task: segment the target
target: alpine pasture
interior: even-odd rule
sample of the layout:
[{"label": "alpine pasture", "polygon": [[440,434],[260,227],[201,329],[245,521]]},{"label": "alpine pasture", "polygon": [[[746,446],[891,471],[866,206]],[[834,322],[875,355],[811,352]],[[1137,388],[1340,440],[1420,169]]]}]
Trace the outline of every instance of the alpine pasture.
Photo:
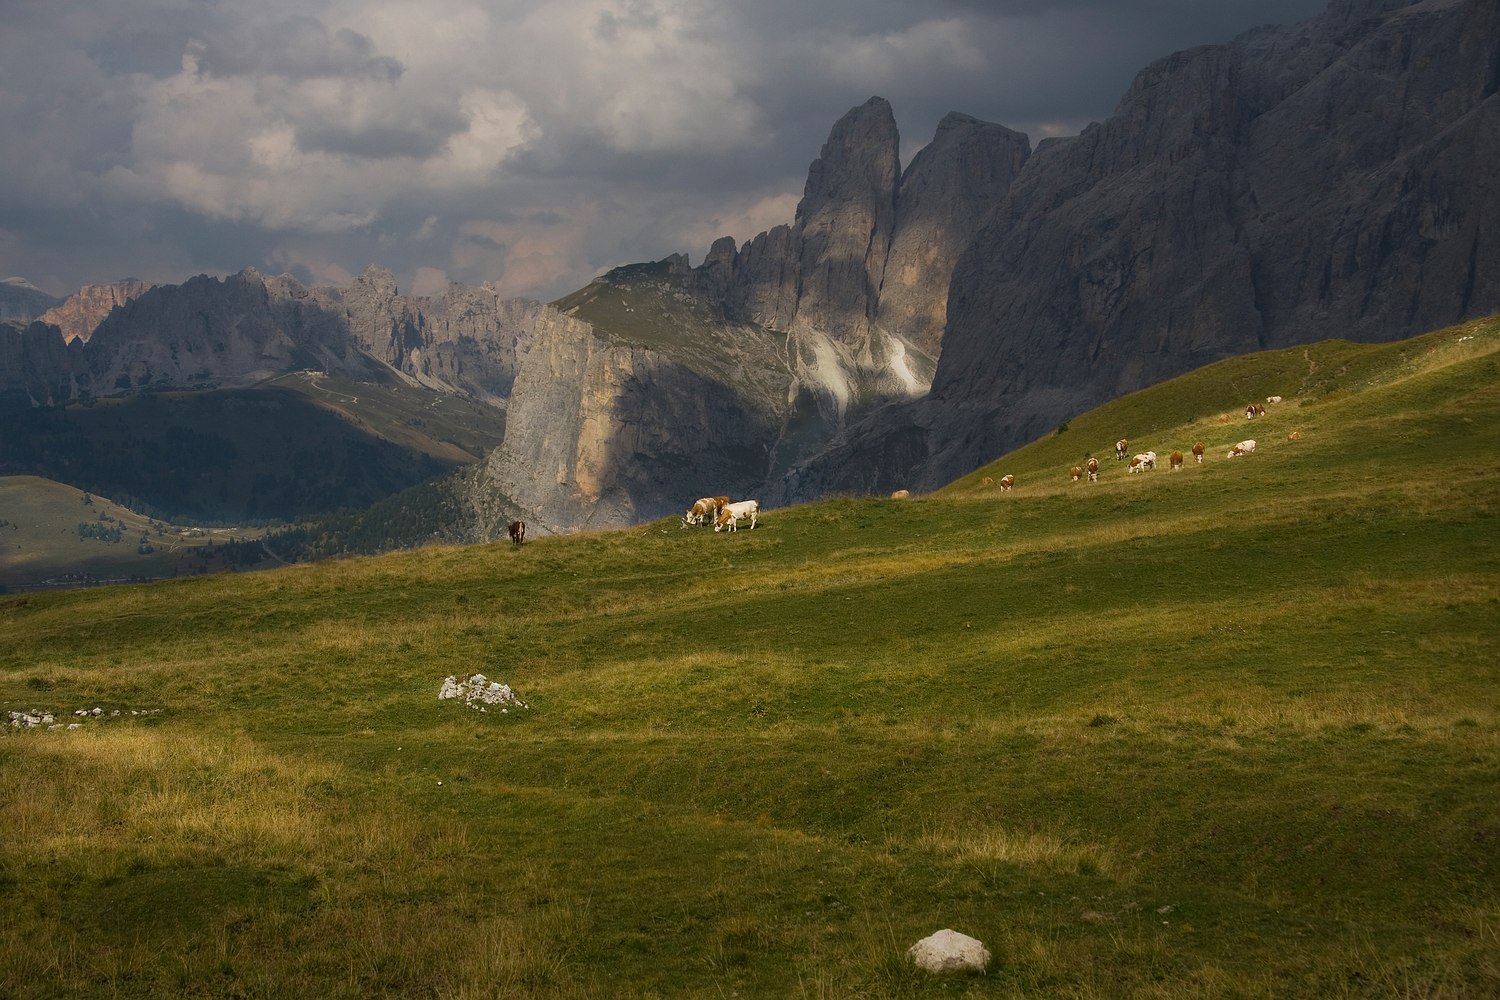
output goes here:
[{"label": "alpine pasture", "polygon": [[[835,499],[763,513],[755,532],[680,531],[678,517],[628,530],[335,561],[263,572],[0,598],[0,707],[54,712],[59,728],[6,726],[0,744],[0,992],[9,997],[1468,997],[1500,994],[1500,319],[1383,346],[1328,343],[1236,359],[1108,404],[930,496]],[[985,973],[932,977],[905,960],[907,946],[944,927],[981,939],[994,957]],[[529,706],[484,711],[436,696],[448,675],[505,682]],[[1109,451],[1120,437],[1163,456],[1205,441],[1205,463],[1129,476]],[[1069,478],[1090,454],[1101,459],[1098,483]],[[1258,439],[1255,453],[1227,462],[1230,444]],[[1284,397],[1247,423],[1247,402]]]}]

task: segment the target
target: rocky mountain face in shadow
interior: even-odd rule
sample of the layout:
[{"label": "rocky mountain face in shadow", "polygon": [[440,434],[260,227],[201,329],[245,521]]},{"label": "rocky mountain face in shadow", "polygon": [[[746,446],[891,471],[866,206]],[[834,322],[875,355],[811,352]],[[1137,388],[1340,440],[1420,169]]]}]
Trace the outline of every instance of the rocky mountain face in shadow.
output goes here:
[{"label": "rocky mountain face in shadow", "polygon": [[1231,355],[1336,337],[1367,341],[1395,340],[1500,309],[1500,187],[1493,181],[1500,137],[1500,20],[1493,0],[1347,0],[1304,25],[1255,30],[1227,44],[1193,49],[1163,59],[1140,73],[1111,117],[1073,138],[1042,141],[953,272],[941,359],[927,399],[886,409],[847,431],[839,444],[784,478],[776,492],[783,501],[843,489],[935,488],[1104,401]]},{"label": "rocky mountain face in shadow", "polygon": [[58,305],[60,300],[36,287],[24,278],[10,277],[0,281],[0,323],[14,324],[24,327],[46,311]]}]

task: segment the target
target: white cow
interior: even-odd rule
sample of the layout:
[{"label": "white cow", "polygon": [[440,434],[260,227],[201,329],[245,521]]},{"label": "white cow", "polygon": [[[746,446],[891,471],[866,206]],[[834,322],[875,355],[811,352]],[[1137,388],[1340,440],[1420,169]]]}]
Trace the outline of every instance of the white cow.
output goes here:
[{"label": "white cow", "polygon": [[714,531],[717,532],[726,528],[730,531],[737,531],[737,523],[740,518],[749,517],[750,521],[750,528],[754,529],[757,523],[760,506],[757,500],[746,500],[730,503],[724,506],[714,525]]},{"label": "white cow", "polygon": [[1254,452],[1256,448],[1256,441],[1252,439],[1241,442],[1233,446],[1226,458],[1231,458],[1249,454]]}]

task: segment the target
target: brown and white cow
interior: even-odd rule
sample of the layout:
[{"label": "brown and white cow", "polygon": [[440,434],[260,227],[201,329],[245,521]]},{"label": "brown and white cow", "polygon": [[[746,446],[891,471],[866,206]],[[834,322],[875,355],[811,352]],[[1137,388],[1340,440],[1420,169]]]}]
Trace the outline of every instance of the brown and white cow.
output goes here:
[{"label": "brown and white cow", "polygon": [[508,534],[514,546],[521,546],[524,542],[526,530],[526,522],[519,520],[510,522],[508,526]]},{"label": "brown and white cow", "polygon": [[1256,403],[1249,403],[1246,409],[1246,419],[1252,419],[1264,415],[1265,409],[1264,405]]},{"label": "brown and white cow", "polygon": [[1124,460],[1127,456],[1127,452],[1129,445],[1128,439],[1121,439],[1116,442],[1115,448],[1116,460]]},{"label": "brown and white cow", "polygon": [[710,497],[704,497],[696,501],[686,512],[683,517],[681,527],[685,528],[695,525],[702,525],[706,519],[714,519],[723,506],[718,503],[718,498]]},{"label": "brown and white cow", "polygon": [[901,500],[910,498],[910,491],[905,489],[901,489],[893,492],[890,496],[891,499]]},{"label": "brown and white cow", "polygon": [[1154,450],[1134,455],[1130,460],[1128,472],[1137,472],[1144,471],[1148,469],[1154,470],[1157,456]]},{"label": "brown and white cow", "polygon": [[1233,446],[1226,458],[1232,458],[1250,454],[1254,452],[1256,448],[1256,441],[1252,439],[1248,439]]},{"label": "brown and white cow", "polygon": [[726,529],[732,532],[737,530],[737,523],[739,519],[746,517],[750,518],[750,528],[754,529],[757,523],[760,506],[757,500],[746,500],[727,504],[723,507],[714,524],[714,532]]},{"label": "brown and white cow", "polygon": [[1205,446],[1203,442],[1199,441],[1194,444],[1191,450],[1197,464],[1202,464],[1205,451]]},{"label": "brown and white cow", "polygon": [[1296,441],[1301,439],[1302,435],[1300,431],[1295,430],[1288,433],[1288,441]]},{"label": "brown and white cow", "polygon": [[1014,487],[1015,477],[1011,474],[1007,474],[1000,479],[999,483],[1002,491],[1009,491]]},{"label": "brown and white cow", "polygon": [[1077,482],[1082,478],[1083,472],[1082,467],[1076,466],[1070,468],[1071,482]]},{"label": "brown and white cow", "polygon": [[1169,457],[1169,471],[1175,471],[1181,468],[1184,462],[1184,454],[1179,450],[1174,450]]},{"label": "brown and white cow", "polygon": [[1086,464],[1086,468],[1089,481],[1093,482],[1098,480],[1099,464],[1096,458],[1090,457]]},{"label": "brown and white cow", "polygon": [[993,478],[989,476],[985,476],[982,481],[982,485],[986,486],[990,486],[994,484]]}]

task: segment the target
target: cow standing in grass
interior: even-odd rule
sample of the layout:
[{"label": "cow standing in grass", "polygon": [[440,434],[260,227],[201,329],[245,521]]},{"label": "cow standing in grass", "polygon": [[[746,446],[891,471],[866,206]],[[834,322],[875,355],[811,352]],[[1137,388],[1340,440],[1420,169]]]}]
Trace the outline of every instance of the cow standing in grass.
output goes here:
[{"label": "cow standing in grass", "polygon": [[750,526],[752,530],[756,527],[760,506],[757,500],[744,500],[725,505],[715,521],[714,528],[715,533],[726,529],[732,532],[737,531],[738,520],[747,516],[750,520]]},{"label": "cow standing in grass", "polygon": [[511,522],[508,526],[508,534],[514,546],[518,547],[523,545],[526,531],[526,522],[519,520]]},{"label": "cow standing in grass", "polygon": [[1090,457],[1086,464],[1086,469],[1089,481],[1094,482],[1098,480],[1099,468],[1099,464],[1096,458]]},{"label": "cow standing in grass", "polygon": [[1205,451],[1205,446],[1203,442],[1199,441],[1194,444],[1191,450],[1197,464],[1202,464]]},{"label": "cow standing in grass", "polygon": [[1116,460],[1126,460],[1129,443],[1128,439],[1121,439],[1117,441],[1115,446]]},{"label": "cow standing in grass", "polygon": [[1077,482],[1082,478],[1083,472],[1083,467],[1075,466],[1070,469],[1070,477],[1072,482]]}]

